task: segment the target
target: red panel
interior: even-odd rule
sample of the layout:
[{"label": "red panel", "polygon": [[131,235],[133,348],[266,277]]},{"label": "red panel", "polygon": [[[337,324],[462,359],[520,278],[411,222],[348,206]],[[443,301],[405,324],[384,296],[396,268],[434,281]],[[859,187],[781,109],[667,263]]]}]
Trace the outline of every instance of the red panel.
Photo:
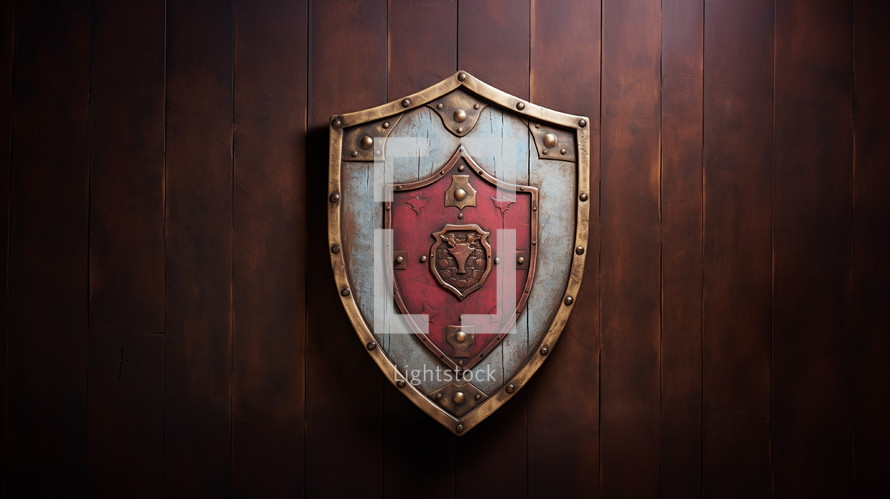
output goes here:
[{"label": "red panel", "polygon": [[[536,256],[536,234],[531,234],[532,227],[536,227],[537,212],[531,209],[536,200],[537,190],[527,186],[514,189],[514,194],[506,193],[484,178],[456,153],[446,168],[433,173],[438,180],[424,187],[394,192],[391,208],[394,252],[406,251],[405,269],[394,270],[398,298],[408,313],[429,315],[429,334],[417,333],[422,340],[434,353],[452,366],[470,369],[500,342],[523,308],[530,290],[529,276]],[[476,260],[475,270],[449,275],[453,270],[437,270],[458,255],[449,256],[446,246],[436,238],[448,227],[475,225],[488,235],[483,236],[493,253],[483,259],[481,247],[473,256],[461,260]],[[495,264],[495,259],[517,261],[517,255],[500,254],[498,244],[498,232],[502,229],[516,230],[516,253],[525,253],[524,263],[515,265],[516,304],[498,303],[498,283],[506,263]],[[475,337],[466,357],[455,357],[453,347],[446,340],[446,326],[462,325],[462,314],[491,315],[491,321],[475,324]],[[466,168],[462,173],[469,178],[468,183],[475,191],[475,206],[446,206],[445,201],[451,197],[452,175],[458,173],[457,168]],[[445,287],[433,273],[440,273],[445,282],[463,282],[469,277],[488,276],[479,289],[466,288],[467,294],[458,295]],[[421,262],[421,256],[430,258]]]}]

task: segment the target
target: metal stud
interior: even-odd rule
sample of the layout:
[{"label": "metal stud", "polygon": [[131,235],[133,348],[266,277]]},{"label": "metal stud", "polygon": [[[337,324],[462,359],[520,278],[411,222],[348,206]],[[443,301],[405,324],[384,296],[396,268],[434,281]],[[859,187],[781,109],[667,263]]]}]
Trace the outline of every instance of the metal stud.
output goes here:
[{"label": "metal stud", "polygon": [[351,154],[353,158],[358,156],[358,151],[354,150],[353,150]]},{"label": "metal stud", "polygon": [[407,108],[411,103],[410,99],[406,99],[408,98],[404,99],[401,102],[402,107],[403,107]]},{"label": "metal stud", "polygon": [[369,136],[365,135],[367,136],[362,137],[360,144],[361,148],[365,149],[369,149],[372,147],[373,143],[373,139]]},{"label": "metal stud", "polygon": [[525,259],[523,256],[519,256],[517,259],[517,263],[518,265],[522,265],[525,261]]},{"label": "metal stud", "polygon": [[463,133],[463,127],[458,127],[457,132],[459,133]]},{"label": "metal stud", "polygon": [[589,198],[587,193],[581,193],[579,197],[580,201],[585,202],[589,199],[587,198]]},{"label": "metal stud", "polygon": [[366,344],[366,348],[370,351],[373,351],[377,346],[376,342],[372,341]]},{"label": "metal stud", "polygon": [[406,385],[406,381],[402,379],[397,380],[397,384],[398,388],[404,388]]},{"label": "metal stud", "polygon": [[540,350],[540,354],[543,355],[547,355],[549,352],[549,350],[547,346],[543,346]]},{"label": "metal stud", "polygon": [[341,295],[345,297],[350,295],[350,291],[349,288],[343,288],[345,289],[341,290]]},{"label": "metal stud", "polygon": [[586,127],[587,123],[588,122],[584,119],[580,119],[578,123],[579,127],[583,128]]},{"label": "metal stud", "polygon": [[458,405],[462,404],[465,400],[465,395],[462,391],[458,391],[453,394],[452,399],[453,402]]},{"label": "metal stud", "polygon": [[520,103],[517,103],[516,107],[518,110],[522,110],[525,108],[525,104],[522,102],[518,102]]},{"label": "metal stud", "polygon": [[476,394],[474,397],[474,399],[478,401],[479,400],[481,399],[481,394]]},{"label": "metal stud", "polygon": [[572,296],[567,296],[564,301],[565,305],[569,306],[573,304],[573,300],[574,301]]},{"label": "metal stud", "polygon": [[443,394],[442,393],[438,393],[437,395],[436,393],[436,398],[437,400],[441,400],[443,398]]},{"label": "metal stud", "polygon": [[398,264],[400,264],[404,262],[404,257],[400,255],[401,256],[396,257],[395,262]]},{"label": "metal stud", "polygon": [[463,219],[464,216],[462,212],[459,212],[458,215],[458,219]]},{"label": "metal stud", "polygon": [[460,201],[466,198],[467,194],[466,190],[462,188],[459,188],[455,190],[454,194],[454,198],[459,201]]},{"label": "metal stud", "polygon": [[340,128],[342,125],[342,121],[338,116],[331,121],[331,125],[335,128]]},{"label": "metal stud", "polygon": [[462,343],[466,340],[467,336],[466,332],[462,331],[458,331],[455,335],[455,339],[458,343]]},{"label": "metal stud", "polygon": [[544,136],[543,141],[544,146],[550,148],[557,146],[557,138],[554,134],[550,133],[549,133]]},{"label": "metal stud", "polygon": [[458,80],[461,81],[465,81],[468,75],[467,73],[463,72],[459,72],[458,76]]},{"label": "metal stud", "polygon": [[436,106],[437,109],[441,109],[445,106],[441,103],[438,103]]},{"label": "metal stud", "polygon": [[389,122],[384,122],[383,124],[383,128],[385,129],[389,128],[390,124]]},{"label": "metal stud", "polygon": [[337,254],[340,252],[341,248],[339,244],[333,244],[330,249],[331,253],[336,254]]},{"label": "metal stud", "polygon": [[427,257],[426,255],[422,255],[420,258],[420,262],[424,263],[425,262],[427,261]]},{"label": "metal stud", "polygon": [[461,424],[457,424],[455,428],[457,433],[462,433],[463,429],[464,431],[464,426]]},{"label": "metal stud", "polygon": [[339,201],[340,197],[339,193],[335,192],[331,194],[329,198],[332,203],[335,203]]},{"label": "metal stud", "polygon": [[464,122],[467,118],[467,113],[463,109],[459,109],[454,112],[454,113],[453,117],[455,122]]},{"label": "metal stud", "polygon": [[506,390],[507,393],[511,393],[512,394],[515,390],[515,385],[511,383],[507,385]]},{"label": "metal stud", "polygon": [[477,104],[474,104],[474,109],[478,110],[479,108],[480,110],[481,105],[479,103],[475,103]]},{"label": "metal stud", "polygon": [[458,171],[462,172],[466,168],[462,164],[458,166]]},{"label": "metal stud", "polygon": [[542,152],[544,155],[547,155],[549,151],[547,150],[549,149],[543,149]]},{"label": "metal stud", "polygon": [[499,256],[498,258],[497,256],[494,260],[495,264],[499,264],[500,262]]},{"label": "metal stud", "polygon": [[560,152],[562,155],[566,155],[567,151],[565,148],[561,148]]},{"label": "metal stud", "polygon": [[576,254],[581,255],[584,253],[584,247],[582,246],[578,246],[575,250]]}]

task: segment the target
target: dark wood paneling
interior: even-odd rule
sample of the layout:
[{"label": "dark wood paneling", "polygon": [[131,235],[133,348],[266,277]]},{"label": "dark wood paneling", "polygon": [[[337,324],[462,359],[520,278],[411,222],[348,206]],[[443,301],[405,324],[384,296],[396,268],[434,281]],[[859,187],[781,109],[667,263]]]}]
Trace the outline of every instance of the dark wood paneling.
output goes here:
[{"label": "dark wood paneling", "polygon": [[[385,383],[383,398],[384,408],[384,497],[391,498],[403,497],[408,498],[416,497],[421,489],[426,498],[451,498],[455,496],[455,437],[437,422],[427,416],[389,383]],[[390,0],[388,20],[388,100],[395,100],[440,81],[457,70],[457,2],[453,0]]]},{"label": "dark wood paneling", "polygon": [[855,67],[854,148],[852,244],[852,301],[853,378],[854,490],[858,497],[885,497],[890,495],[890,483],[887,472],[890,467],[890,330],[887,312],[890,308],[890,228],[890,203],[887,192],[890,181],[890,170],[887,166],[890,155],[890,95],[887,91],[887,83],[890,79],[890,68],[887,64],[887,55],[890,51],[890,30],[886,29],[890,15],[890,3],[878,0],[860,0],[855,2]]},{"label": "dark wood paneling", "polygon": [[701,497],[702,409],[702,315],[702,112],[703,2],[699,0],[664,0],[662,4],[662,185],[662,271],[661,352],[662,364],[661,427],[662,497],[685,498]]},{"label": "dark wood paneling", "polygon": [[10,300],[8,346],[5,495],[13,497],[32,496],[83,496],[85,492],[87,342],[88,338],[88,124],[90,49],[89,1],[60,4],[46,3],[22,3],[16,6],[11,198],[11,221],[9,245],[9,278]]},{"label": "dark wood paneling", "polygon": [[167,7],[166,193],[167,267],[166,292],[166,365],[164,491],[173,496],[221,496],[230,494],[231,428],[232,286],[233,163],[232,147],[233,3],[207,0],[195,2],[171,2]]},{"label": "dark wood paneling", "polygon": [[374,497],[383,491],[383,393],[385,378],[366,353],[347,319],[335,288],[327,248],[327,205],[328,123],[331,115],[365,109],[385,102],[387,94],[386,78],[387,2],[382,0],[367,2],[352,0],[334,2],[319,0],[310,4],[309,107],[308,111],[309,137],[307,211],[308,275],[307,374],[306,496],[326,496]]},{"label": "dark wood paneling", "polygon": [[584,279],[571,316],[555,349],[529,386],[528,433],[528,496],[533,497],[590,497],[599,487],[599,183],[599,108],[601,6],[599,1],[577,0],[533,0],[531,14],[530,99],[534,103],[569,113],[587,115],[590,128],[591,144],[590,185],[584,190],[589,193],[590,231]]},{"label": "dark wood paneling", "polygon": [[772,134],[773,2],[766,0],[739,2],[729,0],[710,0],[705,2],[704,111],[704,164],[705,176],[703,296],[703,391],[704,407],[703,490],[706,497],[767,497],[770,492],[770,338]]},{"label": "dark wood paneling", "polygon": [[[458,66],[484,81],[520,98],[527,99],[529,95],[529,75],[530,1],[487,0],[460,3],[458,14]],[[518,497],[526,494],[528,476],[527,455],[527,390],[522,390],[508,403],[476,428],[457,440],[455,460],[456,478],[455,491],[457,496],[471,495],[485,497],[495,496]]]},{"label": "dark wood paneling", "polygon": [[601,384],[601,491],[604,496],[657,497],[660,487],[660,430],[659,426],[660,374],[659,340],[660,330],[660,243],[659,239],[660,125],[661,6],[659,1],[638,1],[606,0],[603,4],[603,28],[601,232],[602,312],[601,319],[602,351]]},{"label": "dark wood paneling", "polygon": [[[0,245],[0,310],[0,479],[5,481],[6,439],[5,430],[6,426],[7,376],[7,343],[9,320],[9,291],[8,287],[9,265],[10,189],[12,134],[12,108],[14,56],[14,2],[6,2],[0,10],[0,29],[5,30],[0,42],[0,237],[4,238],[5,244]],[[4,486],[0,485],[0,494]]]},{"label": "dark wood paneling", "polygon": [[774,91],[775,140],[773,210],[773,370],[772,465],[774,474],[773,493],[778,497],[844,496],[850,489],[852,473],[851,365],[849,361],[850,195],[852,152],[853,1],[780,0],[776,2],[775,86]]},{"label": "dark wood paneling", "polygon": [[90,223],[89,227],[90,339],[87,410],[87,493],[92,496],[111,497],[131,488],[139,495],[156,498],[162,491],[164,362],[164,293],[165,257],[164,224],[164,2],[123,2],[113,1],[92,1],[92,70],[90,92]]},{"label": "dark wood paneling", "polygon": [[235,71],[234,81],[235,155],[233,277],[234,296],[232,438],[232,496],[237,497],[292,497],[302,494],[304,487],[304,434],[306,227],[305,207],[307,76],[307,42],[308,2],[277,1],[259,2],[237,0],[235,6]]}]

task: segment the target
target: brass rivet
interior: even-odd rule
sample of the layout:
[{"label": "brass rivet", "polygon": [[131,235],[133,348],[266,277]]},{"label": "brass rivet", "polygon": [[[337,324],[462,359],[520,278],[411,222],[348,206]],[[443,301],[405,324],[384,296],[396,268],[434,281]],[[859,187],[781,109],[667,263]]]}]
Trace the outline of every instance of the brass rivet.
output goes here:
[{"label": "brass rivet", "polygon": [[525,104],[522,102],[518,102],[520,103],[517,103],[516,107],[518,110],[522,110],[525,108]]},{"label": "brass rivet", "polygon": [[330,249],[333,254],[337,254],[339,253],[341,248],[339,244],[333,244]]},{"label": "brass rivet", "polygon": [[376,150],[375,153],[375,155],[379,156],[381,155],[381,151],[380,150]]},{"label": "brass rivet", "polygon": [[507,393],[513,393],[515,390],[515,385],[511,383],[507,385],[506,390]]},{"label": "brass rivet", "polygon": [[580,201],[585,202],[588,200],[588,194],[586,193],[582,193],[579,197]]},{"label": "brass rivet", "polygon": [[481,394],[476,394],[474,398],[476,400],[480,400],[481,398]]},{"label": "brass rivet", "polygon": [[373,139],[369,136],[365,135],[367,136],[362,137],[360,145],[362,149],[369,149],[372,147],[373,143]]},{"label": "brass rivet", "polygon": [[458,76],[458,80],[460,81],[464,81],[467,77],[468,76],[467,73],[463,72],[459,72]]},{"label": "brass rivet", "polygon": [[458,188],[454,193],[454,197],[459,201],[460,201],[466,198],[467,194],[466,190],[462,188]]},{"label": "brass rivet", "polygon": [[588,122],[584,119],[580,119],[578,123],[579,127],[583,128],[586,127],[587,123]]},{"label": "brass rivet", "polygon": [[523,256],[519,256],[517,259],[517,264],[521,265],[525,262],[525,258]]},{"label": "brass rivet", "polygon": [[578,246],[575,250],[576,254],[581,255],[584,253],[584,247],[582,246]]},{"label": "brass rivet", "polygon": [[366,343],[366,347],[369,351],[373,351],[377,346],[376,342],[373,341]]},{"label": "brass rivet", "polygon": [[550,352],[549,351],[548,347],[545,346],[540,349],[541,356],[542,355],[546,355]]},{"label": "brass rivet", "polygon": [[343,288],[345,289],[341,290],[341,295],[345,297],[350,295],[350,291],[349,288]]},{"label": "brass rivet", "polygon": [[495,264],[499,264],[500,261],[499,257],[496,257],[494,260]]},{"label": "brass rivet", "polygon": [[545,135],[543,139],[543,143],[546,147],[551,148],[556,146],[557,142],[557,138],[554,134],[550,133],[549,133]]},{"label": "brass rivet", "polygon": [[457,132],[459,133],[463,133],[463,127],[458,127]]},{"label": "brass rivet", "polygon": [[405,380],[401,379],[400,378],[397,382],[397,386],[400,388],[404,388],[406,385],[406,384]]},{"label": "brass rivet", "polygon": [[383,128],[385,129],[389,128],[390,124],[389,122],[384,122],[383,124]]},{"label": "brass rivet", "polygon": [[338,117],[336,118],[334,118],[331,123],[333,127],[338,128],[342,126],[342,120]]},{"label": "brass rivet", "polygon": [[540,124],[538,123],[536,123],[535,126],[536,129],[539,129],[540,128]]},{"label": "brass rivet", "polygon": [[386,211],[390,211],[391,210],[391,206],[389,205],[386,206]]},{"label": "brass rivet", "polygon": [[466,341],[467,335],[464,331],[458,331],[455,335],[455,339],[458,343],[462,343]]},{"label": "brass rivet", "polygon": [[452,398],[453,402],[458,405],[462,404],[465,400],[465,395],[462,391],[458,391],[456,392],[455,392]]},{"label": "brass rivet", "polygon": [[533,240],[531,243],[532,245],[536,245],[536,241]]},{"label": "brass rivet", "polygon": [[560,152],[562,155],[566,155],[567,151],[565,148],[561,148]]},{"label": "brass rivet", "polygon": [[464,165],[459,165],[458,170],[459,171],[463,172],[465,168]]},{"label": "brass rivet", "polygon": [[565,304],[569,306],[573,304],[573,297],[569,296],[567,296],[564,301]]},{"label": "brass rivet", "polygon": [[335,203],[339,201],[340,197],[339,193],[335,192],[331,194],[329,198],[332,203]]},{"label": "brass rivet", "polygon": [[420,262],[425,262],[427,261],[427,257],[426,255],[422,255],[420,258]]},{"label": "brass rivet", "polygon": [[461,433],[464,429],[464,426],[461,424],[457,424],[455,428],[457,433]]},{"label": "brass rivet", "polygon": [[467,113],[463,109],[459,109],[454,112],[454,113],[453,117],[456,122],[461,122],[465,121],[467,117]]},{"label": "brass rivet", "polygon": [[354,150],[353,150],[351,154],[353,158],[358,156],[358,151]]},{"label": "brass rivet", "polygon": [[481,107],[479,103],[475,103],[477,104],[474,104],[474,109],[478,110]]},{"label": "brass rivet", "polygon": [[438,393],[437,395],[436,393],[436,398],[437,400],[441,400],[443,396],[443,394],[442,393]]},{"label": "brass rivet", "polygon": [[410,106],[411,102],[410,99],[406,99],[408,98],[404,99],[401,102],[402,107],[406,107]]},{"label": "brass rivet", "polygon": [[444,107],[442,103],[438,103],[436,106],[437,109],[442,109]]},{"label": "brass rivet", "polygon": [[401,256],[396,257],[395,262],[398,264],[400,264],[404,262],[404,257],[400,255]]},{"label": "brass rivet", "polygon": [[525,189],[525,187],[520,187],[520,191],[524,191]]},{"label": "brass rivet", "polygon": [[458,219],[463,219],[464,216],[462,212],[459,212],[458,215]]},{"label": "brass rivet", "polygon": [[547,150],[549,149],[543,149],[542,152],[544,155],[547,155],[549,151]]}]

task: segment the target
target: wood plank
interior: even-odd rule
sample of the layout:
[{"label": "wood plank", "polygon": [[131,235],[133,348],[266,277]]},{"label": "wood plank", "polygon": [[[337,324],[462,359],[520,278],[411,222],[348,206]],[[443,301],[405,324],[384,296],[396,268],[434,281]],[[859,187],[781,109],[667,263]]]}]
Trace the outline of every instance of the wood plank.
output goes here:
[{"label": "wood plank", "polygon": [[770,351],[772,135],[773,1],[736,2],[731,0],[711,0],[705,2],[704,113],[704,161],[705,177],[703,299],[703,495],[707,497],[767,497],[770,493]]},{"label": "wood plank", "polygon": [[701,496],[702,421],[702,323],[702,110],[703,2],[699,0],[664,0],[662,24],[662,208],[662,339],[661,444],[662,476],[661,493],[663,497],[691,498]]},{"label": "wood plank", "polygon": [[[383,392],[384,418],[384,444],[383,495],[388,498],[405,497],[416,497],[420,490],[429,498],[452,498],[455,494],[455,437],[420,410],[388,383]],[[389,4],[388,23],[388,60],[387,91],[389,100],[397,99],[438,82],[457,70],[457,2],[453,0],[391,0]]]},{"label": "wood plank", "polygon": [[[475,2],[462,2],[458,10],[458,32],[457,57],[458,67],[502,90],[524,99],[529,98],[530,1],[487,0]],[[455,450],[455,492],[457,496],[496,496],[517,497],[526,495],[528,477],[527,402],[527,390],[522,390],[507,404],[472,431],[458,439]]]},{"label": "wood plank", "polygon": [[232,145],[233,115],[233,2],[205,1],[169,3],[167,11],[167,68],[166,185],[167,199],[166,364],[164,493],[179,496],[229,496],[231,449],[232,265],[233,182]]},{"label": "wood plank", "polygon": [[305,189],[306,166],[305,145],[307,97],[307,42],[308,2],[273,1],[263,2],[235,1],[235,113],[234,276],[232,497],[294,497],[304,493],[304,444],[306,224]]},{"label": "wood plank", "polygon": [[[332,114],[356,111],[386,102],[386,36],[387,1],[381,0],[363,2],[359,0],[318,1],[310,3],[309,107],[308,114],[309,131],[308,154],[307,188],[308,272],[308,299],[306,415],[307,419],[306,450],[306,496],[368,496],[383,493],[383,419],[382,392],[387,381],[365,351],[348,321],[335,288],[327,247],[327,201],[328,124]],[[343,480],[344,449],[348,449],[348,462],[362,465],[349,467],[349,480]]]},{"label": "wood plank", "polygon": [[90,223],[89,227],[90,339],[87,410],[87,494],[112,497],[127,489],[129,495],[156,497],[162,494],[164,359],[164,307],[165,254],[164,243],[164,1],[126,2],[108,0],[92,2],[92,70],[90,92]]},{"label": "wood plank", "polygon": [[[14,56],[14,2],[7,2],[0,10],[0,29],[4,30],[4,35],[0,40],[0,232],[4,237],[2,248],[0,248],[0,265],[0,282],[8,284],[0,289],[0,449],[5,449],[0,454],[0,475],[5,481],[6,457],[6,437],[5,433],[7,405],[7,343],[9,323],[9,292],[8,288],[9,266],[9,230],[10,200],[11,196],[10,185],[12,138],[12,111]],[[4,487],[0,485],[0,494]]]},{"label": "wood plank", "polygon": [[13,110],[11,206],[9,253],[9,277],[10,303],[8,340],[6,446],[6,474],[1,495],[12,497],[35,496],[83,496],[85,492],[86,380],[88,327],[88,119],[90,68],[90,34],[89,1],[63,3],[20,3],[15,10],[15,80]]},{"label": "wood plank", "polygon": [[890,203],[887,196],[887,187],[890,183],[890,171],[887,167],[887,159],[890,155],[890,95],[887,91],[890,69],[886,61],[890,48],[890,32],[887,28],[887,21],[890,17],[890,4],[877,0],[858,0],[855,5],[854,163],[853,182],[852,269],[851,329],[853,333],[853,425],[855,461],[854,473],[855,495],[859,497],[890,497],[890,483],[887,479],[887,471],[890,467],[890,426],[887,417],[890,412],[890,322],[887,315],[890,304],[890,231],[887,224],[890,219]]},{"label": "wood plank", "polygon": [[852,149],[853,1],[780,0],[776,3],[775,36],[775,141],[773,240],[773,390],[772,443],[773,493],[778,497],[813,497],[828,494],[839,496],[848,495],[851,489],[852,465],[851,367],[849,355],[850,251]]},{"label": "wood plank", "polygon": [[602,163],[601,206],[602,228],[602,311],[601,320],[602,348],[601,385],[601,493],[605,496],[658,496],[660,488],[659,382],[660,284],[659,198],[660,176],[660,116],[661,10],[659,1],[627,1],[607,0],[603,4]]},{"label": "wood plank", "polygon": [[528,497],[588,497],[599,489],[599,286],[599,148],[601,16],[601,1],[563,0],[554,1],[532,0],[531,16],[530,98],[532,102],[557,110],[590,117],[591,152],[589,196],[590,214],[590,234],[584,278],[574,309],[557,345],[528,388]]}]

